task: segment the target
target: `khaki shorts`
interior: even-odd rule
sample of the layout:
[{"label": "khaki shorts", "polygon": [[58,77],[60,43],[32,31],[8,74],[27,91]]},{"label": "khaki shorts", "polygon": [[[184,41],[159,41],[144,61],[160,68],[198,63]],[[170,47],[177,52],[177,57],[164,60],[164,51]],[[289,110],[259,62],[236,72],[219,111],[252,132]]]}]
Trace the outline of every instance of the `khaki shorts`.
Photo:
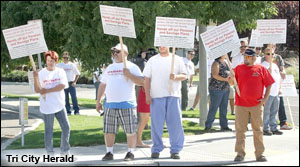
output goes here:
[{"label": "khaki shorts", "polygon": [[234,86],[230,86],[230,90],[229,99],[235,99],[235,90]]}]

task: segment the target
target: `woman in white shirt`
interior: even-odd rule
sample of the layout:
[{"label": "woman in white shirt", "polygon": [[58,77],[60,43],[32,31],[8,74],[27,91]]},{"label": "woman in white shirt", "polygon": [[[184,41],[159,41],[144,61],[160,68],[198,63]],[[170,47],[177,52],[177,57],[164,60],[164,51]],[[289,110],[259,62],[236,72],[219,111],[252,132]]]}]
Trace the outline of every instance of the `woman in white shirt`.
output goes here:
[{"label": "woman in white shirt", "polygon": [[58,121],[62,130],[61,141],[61,145],[60,147],[61,151],[61,155],[69,155],[70,145],[69,146],[70,127],[67,115],[65,108],[65,96],[64,89],[68,87],[68,83],[66,74],[63,69],[56,67],[56,64],[58,60],[58,54],[54,51],[47,51],[44,55],[45,60],[47,65],[48,66],[40,71],[41,72],[34,71],[34,82],[35,92],[40,93],[40,111],[44,117],[45,127],[45,132],[44,139],[46,150],[48,155],[54,156],[53,143],[53,130],[54,116]]}]

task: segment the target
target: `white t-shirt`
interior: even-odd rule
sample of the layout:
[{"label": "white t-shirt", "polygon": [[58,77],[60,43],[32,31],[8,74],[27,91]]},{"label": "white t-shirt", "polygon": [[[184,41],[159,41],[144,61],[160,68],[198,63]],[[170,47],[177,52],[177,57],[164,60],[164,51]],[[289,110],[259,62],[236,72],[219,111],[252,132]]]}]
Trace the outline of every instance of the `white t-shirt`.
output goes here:
[{"label": "white t-shirt", "polygon": [[[207,75],[208,79],[211,78],[211,71],[212,65],[214,61],[215,60],[207,59]],[[196,69],[199,69],[199,65],[200,67],[199,63],[199,61],[197,65],[196,64]]]},{"label": "white t-shirt", "polygon": [[[107,103],[118,102],[123,102],[136,101],[135,90],[135,84],[128,78],[127,82],[126,80],[123,73],[123,67],[124,69],[123,62],[121,63],[114,63],[109,65],[102,76],[101,83],[105,83],[106,84],[106,88],[105,92],[107,100]],[[138,77],[143,77],[143,75],[138,66],[128,61],[127,61],[126,65],[130,72],[134,75]]]},{"label": "white t-shirt", "polygon": [[93,74],[93,83],[96,83],[97,81],[95,75],[98,76],[98,80],[101,81],[101,75],[99,71],[95,71]]},{"label": "white t-shirt", "polygon": [[[65,94],[63,88],[61,91],[48,93],[47,92],[46,97],[45,101],[41,94],[40,97],[40,112],[44,114],[51,114],[56,113],[64,109],[65,105]],[[39,75],[39,80],[42,88],[49,89],[56,87],[58,85],[63,84],[65,85],[65,89],[68,88],[67,76],[63,69],[59,68],[55,68],[55,70],[53,71],[49,71],[45,68],[38,73]]]},{"label": "white t-shirt", "polygon": [[[150,90],[150,94],[152,98],[159,98],[171,96],[177,97],[181,97],[181,81],[175,80],[173,80],[173,89],[170,95],[169,88],[171,69],[172,58],[171,54],[167,57],[163,57],[158,54],[149,59],[145,67],[143,72],[144,76],[149,78],[151,79]],[[187,74],[187,72],[183,61],[181,57],[175,55],[174,64],[174,74]]]},{"label": "white t-shirt", "polygon": [[62,68],[63,69],[64,69],[67,76],[68,83],[69,82],[73,82],[75,79],[76,75],[80,75],[80,73],[78,69],[74,63],[70,62],[66,63],[68,64],[62,63],[60,63],[55,66]]},{"label": "white t-shirt", "polygon": [[190,60],[188,60],[188,59],[184,57],[183,60],[187,71],[188,79],[190,79],[190,76],[195,74],[194,63]]},{"label": "white t-shirt", "polygon": [[[281,82],[281,78],[280,71],[277,65],[278,64],[273,63],[272,66],[272,74],[271,74],[273,78],[275,81],[272,85],[271,87],[270,96],[277,96],[279,93],[280,86]],[[270,65],[270,63],[265,61],[262,63],[261,64],[268,69]]]},{"label": "white t-shirt", "polygon": [[241,64],[244,64],[244,57],[240,52],[239,54],[233,57],[232,58],[232,65],[231,65],[233,69],[237,66]]}]

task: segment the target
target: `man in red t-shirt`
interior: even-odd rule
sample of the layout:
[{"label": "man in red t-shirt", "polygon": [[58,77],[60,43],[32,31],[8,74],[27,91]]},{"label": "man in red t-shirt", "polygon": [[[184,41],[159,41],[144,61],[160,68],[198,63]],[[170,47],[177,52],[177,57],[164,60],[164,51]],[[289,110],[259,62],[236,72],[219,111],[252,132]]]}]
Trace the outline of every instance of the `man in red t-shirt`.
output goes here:
[{"label": "man in red t-shirt", "polygon": [[[253,129],[254,138],[255,154],[257,161],[267,161],[263,153],[265,149],[263,142],[263,106],[267,100],[270,93],[271,85],[275,82],[267,68],[261,65],[254,65],[256,58],[256,52],[252,49],[246,49],[244,56],[244,64],[238,65],[234,70],[235,75],[240,91],[240,96],[235,94],[236,117],[235,121],[236,135],[236,139],[235,152],[237,152],[237,156],[235,157],[234,161],[243,161],[246,154],[245,151],[245,133],[247,129],[248,119],[250,113],[251,124]],[[228,82],[233,86],[233,81],[231,78]],[[264,95],[264,88],[267,88]],[[232,73],[230,78],[233,76]]]}]

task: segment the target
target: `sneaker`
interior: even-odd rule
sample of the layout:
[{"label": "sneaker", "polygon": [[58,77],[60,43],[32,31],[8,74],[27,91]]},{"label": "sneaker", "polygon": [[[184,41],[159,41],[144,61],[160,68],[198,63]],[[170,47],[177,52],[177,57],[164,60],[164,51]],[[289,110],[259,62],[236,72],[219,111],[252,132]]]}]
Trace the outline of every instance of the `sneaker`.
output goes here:
[{"label": "sneaker", "polygon": [[104,111],[100,111],[100,116],[103,116],[104,115]]},{"label": "sneaker", "polygon": [[232,131],[232,129],[228,127],[226,128],[221,128],[221,131]]},{"label": "sneaker", "polygon": [[80,115],[79,112],[75,112],[77,113],[74,113],[74,115]]},{"label": "sneaker", "polygon": [[67,115],[70,116],[71,116],[71,112],[67,112]]},{"label": "sneaker", "polygon": [[244,156],[238,155],[237,155],[234,160],[234,161],[238,161],[239,162],[244,160]]},{"label": "sneaker", "polygon": [[158,153],[152,153],[151,156],[151,158],[158,159],[160,154]]},{"label": "sneaker", "polygon": [[107,152],[109,153],[106,153],[104,157],[103,156],[102,161],[106,161],[113,160],[113,154],[111,152]]},{"label": "sneaker", "polygon": [[126,157],[125,155],[124,161],[130,161],[134,160],[134,154],[130,152],[127,152]]},{"label": "sneaker", "polygon": [[192,107],[187,111],[194,111],[194,108]]},{"label": "sneaker", "polygon": [[289,126],[288,126],[286,122],[284,125],[280,127],[280,130],[291,130],[293,128]]},{"label": "sneaker", "polygon": [[271,132],[268,130],[264,130],[263,133],[263,135],[270,136],[272,136],[272,132]]},{"label": "sneaker", "polygon": [[180,159],[179,153],[172,153],[171,156],[172,159]]},{"label": "sneaker", "polygon": [[284,133],[278,130],[275,131],[273,131],[271,132],[275,135],[282,135]]},{"label": "sneaker", "polygon": [[257,156],[256,161],[262,162],[266,162],[267,160],[265,156],[262,155],[258,157]]}]

